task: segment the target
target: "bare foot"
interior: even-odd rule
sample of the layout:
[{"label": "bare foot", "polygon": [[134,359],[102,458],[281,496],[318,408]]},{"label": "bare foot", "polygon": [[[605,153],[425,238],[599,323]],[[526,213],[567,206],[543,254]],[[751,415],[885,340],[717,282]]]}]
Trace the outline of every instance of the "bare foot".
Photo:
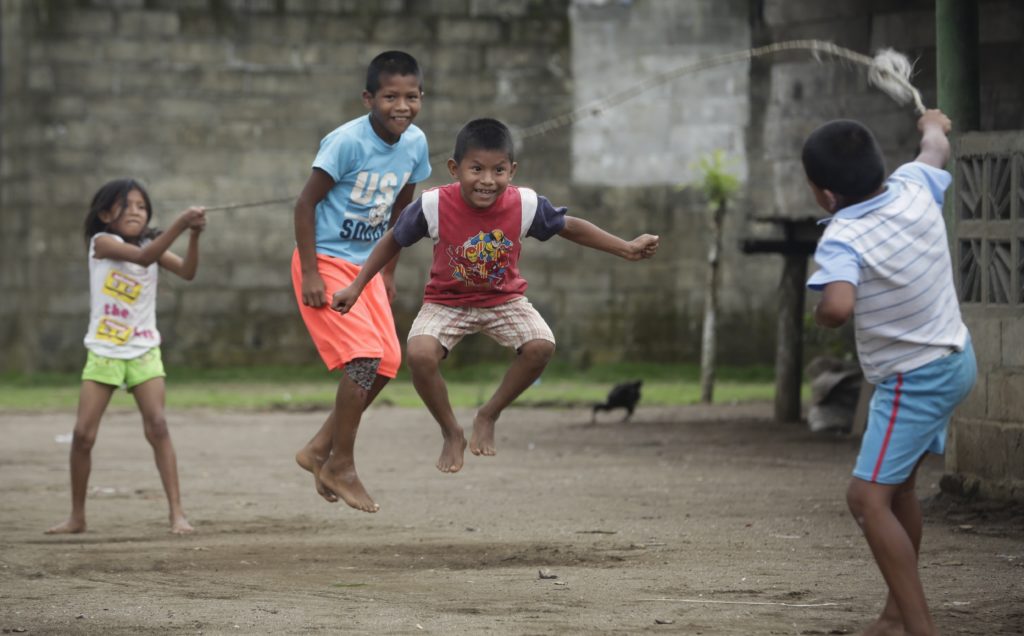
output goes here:
[{"label": "bare foot", "polygon": [[473,430],[469,444],[470,451],[475,455],[492,456],[496,455],[496,451],[494,437],[494,433],[496,418],[492,419],[484,416],[478,412],[474,419]]},{"label": "bare foot", "polygon": [[444,435],[444,441],[442,450],[436,465],[439,471],[446,473],[456,473],[463,467],[464,461],[464,452],[467,446],[467,442],[460,427],[456,436],[452,436]]},{"label": "bare foot", "polygon": [[337,495],[326,488],[324,486],[319,476],[319,471],[326,459],[320,457],[315,454],[308,444],[296,453],[295,458],[299,466],[313,474],[314,478],[315,488],[319,495],[329,502],[333,503],[338,501]]},{"label": "bare foot", "polygon": [[179,535],[194,533],[194,528],[183,515],[176,516],[172,515],[171,518],[171,525],[170,532]]},{"label": "bare foot", "polygon": [[336,470],[331,464],[331,459],[323,464],[318,472],[323,485],[327,490],[340,496],[350,507],[370,513],[377,512],[380,508],[371,498],[360,481],[353,466],[343,467]]},{"label": "bare foot", "polygon": [[862,632],[862,636],[904,636],[905,632],[901,621],[895,621],[880,617]]},{"label": "bare foot", "polygon": [[51,527],[45,531],[45,534],[74,534],[86,532],[86,524],[84,520],[70,519]]}]

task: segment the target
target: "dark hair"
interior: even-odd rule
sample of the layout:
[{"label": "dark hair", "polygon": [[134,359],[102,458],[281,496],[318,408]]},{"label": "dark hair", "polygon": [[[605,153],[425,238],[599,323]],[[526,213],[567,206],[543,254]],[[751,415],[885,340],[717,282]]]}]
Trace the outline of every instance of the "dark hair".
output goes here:
[{"label": "dark hair", "polygon": [[381,53],[370,62],[367,70],[365,90],[374,95],[380,88],[380,78],[381,74],[398,75],[414,75],[422,82],[422,78],[419,66],[415,58],[407,53],[395,50]]},{"label": "dark hair", "polygon": [[505,152],[508,156],[510,162],[514,161],[514,143],[511,132],[504,124],[497,120],[488,118],[482,118],[473,120],[464,125],[457,135],[454,150],[453,158],[456,163],[460,163],[466,152],[471,149],[496,150]]},{"label": "dark hair", "polygon": [[872,194],[883,184],[885,173],[885,165],[883,156],[875,138],[869,129],[857,121],[840,119],[828,122],[812,132],[804,143],[802,154],[802,163],[808,178],[815,186],[849,198],[861,198]]},{"label": "dark hair", "polygon": [[[133,190],[139,190],[145,202],[147,210],[147,226],[153,215],[153,210],[149,196],[144,186],[137,180],[130,178],[123,178],[110,181],[102,186],[93,197],[84,225],[86,243],[96,234],[107,230],[109,224],[103,222],[100,218],[100,214],[106,210],[118,209],[118,216],[123,212],[127,204],[127,196]],[[160,233],[156,230],[148,227],[138,239],[151,239]]]}]

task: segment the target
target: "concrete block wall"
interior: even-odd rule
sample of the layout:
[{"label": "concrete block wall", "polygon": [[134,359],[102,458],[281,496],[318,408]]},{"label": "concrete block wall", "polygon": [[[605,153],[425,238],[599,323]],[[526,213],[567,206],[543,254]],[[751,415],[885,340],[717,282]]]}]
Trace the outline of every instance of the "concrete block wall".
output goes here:
[{"label": "concrete block wall", "polygon": [[[81,342],[87,318],[87,277],[81,227],[91,195],[108,179],[132,174],[146,182],[155,206],[155,225],[167,225],[182,207],[296,196],[309,173],[320,138],[339,124],[366,113],[360,100],[367,62],[382,49],[402,48],[419,57],[425,71],[426,104],[419,122],[439,154],[429,186],[449,180],[442,164],[459,126],[473,116],[496,115],[521,126],[569,110],[567,2],[389,1],[122,0],[4,0],[3,9],[3,134],[0,161],[0,221],[3,227],[2,328],[0,332],[0,370],[76,369],[85,358]],[[172,364],[209,365],[306,362],[316,358],[295,307],[287,269],[294,240],[290,203],[235,211],[212,212],[196,280],[187,284],[164,272],[158,307],[166,359]],[[531,170],[567,193],[568,166],[564,137],[554,137],[531,161]],[[418,304],[427,260],[421,252],[401,272],[401,314],[406,320]]]},{"label": "concrete block wall", "polygon": [[[1024,290],[1024,259],[1024,130],[1009,132],[987,132],[964,134],[955,147],[958,174],[953,186],[952,203],[954,266],[961,294],[963,315],[972,335],[978,363],[977,386],[953,417],[946,459],[948,473],[942,483],[944,489],[956,492],[1024,501]],[[971,244],[982,245],[980,263],[972,260],[979,252],[962,249]],[[1002,267],[1001,247],[1011,250],[1006,269]],[[967,179],[966,174],[978,174],[979,167],[981,179]]]},{"label": "concrete block wall", "polygon": [[947,473],[942,482],[942,489],[961,494],[1024,501],[1024,358],[1024,315],[990,308],[964,308],[965,321],[971,331],[978,361],[978,380],[973,392],[957,411],[952,423],[946,458]]},{"label": "concrete block wall", "polygon": [[[470,117],[497,116],[518,130],[571,111],[593,81],[577,82],[572,41],[577,37],[568,2],[454,0],[436,1],[210,0],[11,0],[3,5],[4,129],[0,217],[6,244],[2,289],[6,298],[0,344],[0,370],[77,369],[85,357],[81,342],[87,317],[85,254],[80,228],[89,198],[105,180],[129,174],[146,181],[156,208],[155,224],[165,226],[182,207],[296,196],[305,180],[320,138],[337,125],[365,113],[359,98],[367,62],[382,49],[403,48],[417,56],[424,66],[426,98],[418,123],[427,133],[435,160],[430,186],[449,181],[444,165],[457,129]],[[522,268],[532,282],[530,297],[553,325],[565,360],[580,362],[629,359],[696,360],[703,285],[704,204],[673,178],[659,182],[580,179],[573,174],[573,148],[589,137],[567,126],[521,143],[517,180],[611,231],[630,237],[648,230],[662,234],[666,244],[656,262],[635,265],[555,239],[546,244],[528,242]],[[294,238],[290,204],[211,213],[197,279],[189,284],[164,273],[158,316],[169,364],[213,365],[305,362],[317,359],[295,308],[287,269]],[[771,267],[747,266],[730,241],[726,256],[723,328],[756,335],[741,343],[724,337],[720,355],[725,362],[771,362],[775,282]],[[735,30],[726,46],[745,47],[745,2],[700,2],[678,15],[677,3],[643,0],[631,4],[637,24],[662,25],[660,37],[704,38],[687,49],[691,55]],[[419,305],[429,262],[429,246],[421,243],[403,254],[395,309],[400,331],[407,329]],[[690,103],[686,116],[705,120],[742,93],[743,75],[708,79],[701,90],[732,82],[726,93]],[[496,354],[483,339],[471,339],[457,351],[456,359]],[[744,116],[741,107],[730,108],[730,139],[739,138]],[[678,176],[693,157],[671,156]],[[640,65],[656,71],[653,48]],[[619,151],[614,138],[600,143]],[[667,28],[671,17],[683,32]],[[730,231],[738,235],[738,215]]]}]

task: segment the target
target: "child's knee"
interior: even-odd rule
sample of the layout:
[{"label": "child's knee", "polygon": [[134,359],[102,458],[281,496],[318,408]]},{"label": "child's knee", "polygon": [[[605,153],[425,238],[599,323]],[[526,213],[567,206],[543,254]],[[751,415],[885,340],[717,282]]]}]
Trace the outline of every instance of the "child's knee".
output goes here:
[{"label": "child's knee", "polygon": [[72,449],[77,452],[82,452],[87,453],[91,451],[95,444],[97,435],[95,431],[91,432],[83,432],[78,430],[74,430],[72,438]]},{"label": "child's knee", "polygon": [[154,445],[168,438],[169,434],[166,418],[161,415],[144,418],[144,430],[147,441]]},{"label": "child's knee", "polygon": [[438,346],[428,342],[419,341],[415,343],[410,342],[406,352],[406,363],[411,370],[416,371],[432,371],[438,367],[441,357],[438,351]]},{"label": "child's knee", "polygon": [[537,366],[546,366],[553,356],[555,349],[555,343],[545,340],[537,339],[525,343],[519,350],[519,355],[526,361]]}]

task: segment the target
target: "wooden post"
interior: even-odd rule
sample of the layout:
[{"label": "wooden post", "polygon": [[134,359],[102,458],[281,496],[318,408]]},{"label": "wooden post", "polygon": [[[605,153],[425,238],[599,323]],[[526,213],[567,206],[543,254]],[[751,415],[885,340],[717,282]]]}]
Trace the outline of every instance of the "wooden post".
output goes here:
[{"label": "wooden post", "polygon": [[712,235],[712,239],[708,254],[708,268],[706,278],[705,303],[702,333],[701,366],[700,378],[701,390],[701,403],[712,404],[716,366],[716,327],[718,299],[720,256],[722,245],[722,228],[727,204],[723,201],[718,204],[713,212],[710,223]]},{"label": "wooden post", "polygon": [[779,288],[776,366],[775,417],[777,422],[798,422],[801,418],[802,345],[805,296],[805,285],[807,273],[807,255],[801,252],[784,254],[784,267]]}]

